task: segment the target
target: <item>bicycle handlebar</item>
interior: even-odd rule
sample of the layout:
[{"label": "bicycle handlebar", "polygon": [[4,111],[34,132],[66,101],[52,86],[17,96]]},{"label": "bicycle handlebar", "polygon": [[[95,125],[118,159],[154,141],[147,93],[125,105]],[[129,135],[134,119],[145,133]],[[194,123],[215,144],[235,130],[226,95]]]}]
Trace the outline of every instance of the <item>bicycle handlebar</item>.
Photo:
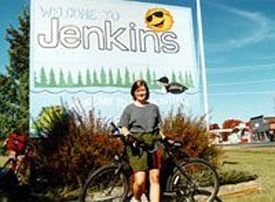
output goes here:
[{"label": "bicycle handlebar", "polygon": [[[153,139],[155,140],[162,143],[165,147],[166,148],[171,151],[171,150],[178,149],[183,146],[182,142],[178,141],[173,141],[172,143],[166,138],[162,138],[166,136],[161,135],[161,137],[155,138]],[[137,148],[139,147],[145,150],[150,152],[154,152],[156,150],[156,146],[155,145],[153,149],[152,146],[153,145],[146,144],[143,139],[138,139],[134,137],[132,135],[132,139],[133,137],[135,141],[135,144],[129,146],[133,146]],[[116,138],[116,137],[120,138],[123,142],[124,144],[129,145],[129,144],[126,139],[126,137],[122,134],[117,126],[112,122],[110,124],[112,127],[112,134],[111,132],[112,137]]]}]

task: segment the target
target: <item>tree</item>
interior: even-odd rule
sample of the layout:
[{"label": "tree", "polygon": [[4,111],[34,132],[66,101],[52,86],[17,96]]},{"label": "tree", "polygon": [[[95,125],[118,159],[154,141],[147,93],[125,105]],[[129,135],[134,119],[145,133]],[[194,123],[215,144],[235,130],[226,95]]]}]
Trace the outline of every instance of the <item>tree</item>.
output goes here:
[{"label": "tree", "polygon": [[220,128],[220,127],[218,123],[213,123],[209,125],[209,130],[221,129]]},{"label": "tree", "polygon": [[242,121],[237,119],[230,119],[223,122],[223,129],[232,129],[237,126],[241,123],[242,123]]},{"label": "tree", "polygon": [[[19,15],[18,20],[19,24],[17,29],[10,25],[7,29],[6,32],[5,38],[10,45],[8,50],[10,60],[8,66],[5,67],[7,71],[6,75],[0,74],[1,85],[0,92],[1,96],[0,103],[1,109],[6,109],[0,111],[1,122],[0,123],[1,130],[4,135],[6,135],[15,130],[19,130],[24,134],[28,134],[29,116],[29,39],[30,17],[28,9],[23,9],[22,13]],[[4,116],[5,121],[1,120]],[[2,83],[6,83],[3,87]]]},{"label": "tree", "polygon": [[[233,129],[241,123],[242,123],[242,121],[237,119],[231,119],[224,121],[222,127],[223,125],[223,129]],[[222,132],[222,137],[224,141],[227,141],[228,140],[228,136],[229,134],[225,132],[223,134]]]},{"label": "tree", "polygon": [[10,112],[11,113],[13,109],[11,106],[12,106],[12,103],[10,97],[14,97],[15,96],[14,94],[15,92],[10,89],[10,87],[12,84],[12,82],[10,78],[4,75],[0,75],[0,118],[0,124],[1,128],[0,133],[0,137],[4,137],[9,131],[10,133],[10,128],[12,128],[14,124],[13,121],[14,120],[10,118],[12,117],[6,112]]}]

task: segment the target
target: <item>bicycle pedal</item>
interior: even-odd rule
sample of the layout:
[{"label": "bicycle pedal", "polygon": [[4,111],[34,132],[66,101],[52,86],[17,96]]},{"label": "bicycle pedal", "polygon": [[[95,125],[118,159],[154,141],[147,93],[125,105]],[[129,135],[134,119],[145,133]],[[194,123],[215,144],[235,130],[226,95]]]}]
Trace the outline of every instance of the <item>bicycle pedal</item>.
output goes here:
[{"label": "bicycle pedal", "polygon": [[172,192],[164,192],[161,194],[165,197],[170,197],[174,198],[178,196],[177,195],[176,193],[171,191]]}]

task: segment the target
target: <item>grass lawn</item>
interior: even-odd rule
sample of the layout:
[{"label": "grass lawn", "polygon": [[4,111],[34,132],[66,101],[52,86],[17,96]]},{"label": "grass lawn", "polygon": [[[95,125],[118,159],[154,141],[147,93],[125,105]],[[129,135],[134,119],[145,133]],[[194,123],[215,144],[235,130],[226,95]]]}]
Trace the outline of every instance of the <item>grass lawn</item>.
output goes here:
[{"label": "grass lawn", "polygon": [[[267,147],[265,148],[248,148],[224,149],[224,153],[222,156],[221,163],[223,161],[222,170],[231,170],[242,171],[246,173],[256,174],[258,177],[257,181],[260,185],[260,191],[255,192],[248,194],[237,196],[239,197],[233,196],[227,196],[221,198],[223,202],[275,202],[275,190],[274,192],[275,186],[275,147]],[[7,157],[0,157],[0,167],[4,163]],[[0,192],[0,202],[1,200],[1,194]]]},{"label": "grass lawn", "polygon": [[248,148],[232,149],[228,149],[224,150],[224,154],[223,155],[222,160],[225,164],[223,165],[223,169],[228,169],[244,171],[257,175],[261,190],[259,192],[237,197],[224,198],[223,201],[228,202],[241,202],[239,201],[246,202],[246,201],[253,202],[275,202],[275,190],[274,192],[275,186],[275,147],[268,147],[264,148]]}]

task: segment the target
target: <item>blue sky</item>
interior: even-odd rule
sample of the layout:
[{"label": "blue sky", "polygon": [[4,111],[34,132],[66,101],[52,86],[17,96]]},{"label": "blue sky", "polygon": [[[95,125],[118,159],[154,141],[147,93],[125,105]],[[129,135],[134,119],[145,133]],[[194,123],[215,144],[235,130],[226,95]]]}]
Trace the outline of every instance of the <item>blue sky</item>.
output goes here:
[{"label": "blue sky", "polygon": [[[264,115],[266,116],[275,115],[275,77],[275,55],[274,51],[275,45],[275,16],[274,12],[275,4],[274,0],[214,0],[201,0],[205,54],[207,73],[207,81],[208,99],[210,114],[210,122],[214,122],[221,123],[225,120],[233,118],[239,119],[243,121],[248,121],[252,116]],[[8,63],[8,44],[4,39],[5,30],[10,24],[17,26],[17,18],[21,11],[23,6],[29,4],[29,0],[16,0],[16,5],[9,0],[0,0],[0,11],[1,26],[0,31],[0,71],[5,73],[5,67]],[[167,3],[175,5],[181,5],[185,4],[194,6],[195,0],[189,0],[185,2],[181,0],[153,0],[149,2],[163,3]]]}]

